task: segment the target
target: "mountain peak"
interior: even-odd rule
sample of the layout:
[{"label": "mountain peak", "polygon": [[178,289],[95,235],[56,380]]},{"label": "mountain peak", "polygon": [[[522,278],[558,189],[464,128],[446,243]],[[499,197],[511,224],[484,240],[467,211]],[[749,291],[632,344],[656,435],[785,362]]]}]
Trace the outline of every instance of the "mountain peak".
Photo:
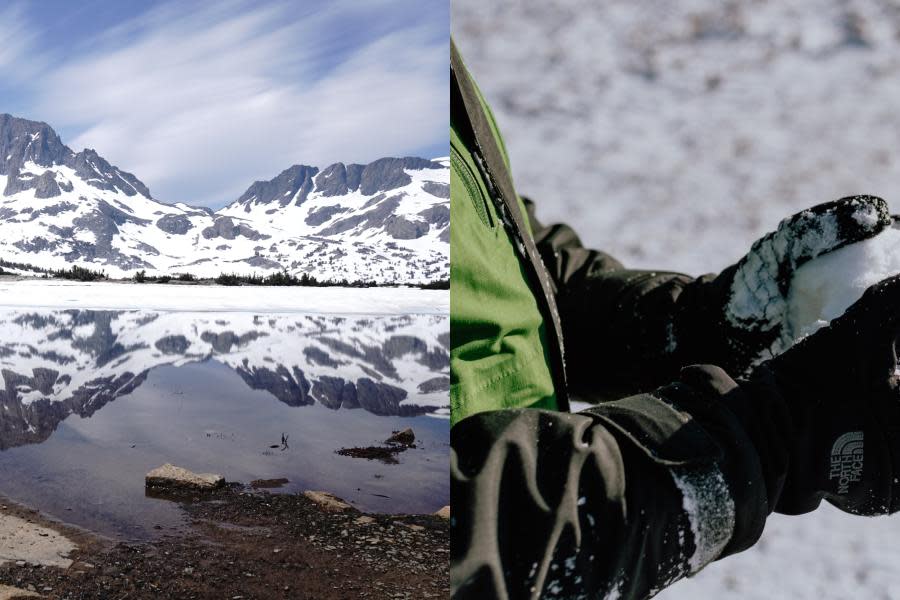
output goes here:
[{"label": "mountain peak", "polygon": [[51,198],[60,193],[53,174],[46,172],[37,178],[21,172],[28,162],[43,167],[65,166],[73,169],[79,177],[93,187],[104,190],[120,191],[130,197],[139,193],[151,199],[149,188],[133,175],[111,165],[93,149],[86,149],[76,154],[64,144],[56,132],[47,123],[20,118],[6,113],[0,115],[0,175],[8,176],[7,186],[3,193],[7,196],[34,188],[41,198]]},{"label": "mountain peak", "polygon": [[27,162],[32,162],[38,165],[49,167],[56,163],[60,164],[71,154],[71,150],[63,144],[56,132],[46,123],[38,121],[33,121],[6,114],[0,114],[0,175],[9,175],[17,171]]},{"label": "mountain peak", "polygon": [[249,213],[251,204],[266,204],[277,202],[282,206],[286,206],[296,197],[295,203],[299,205],[303,203],[308,195],[314,188],[313,178],[318,172],[318,168],[306,165],[293,165],[269,181],[255,181],[248,189],[234,204],[245,205],[245,210]]}]

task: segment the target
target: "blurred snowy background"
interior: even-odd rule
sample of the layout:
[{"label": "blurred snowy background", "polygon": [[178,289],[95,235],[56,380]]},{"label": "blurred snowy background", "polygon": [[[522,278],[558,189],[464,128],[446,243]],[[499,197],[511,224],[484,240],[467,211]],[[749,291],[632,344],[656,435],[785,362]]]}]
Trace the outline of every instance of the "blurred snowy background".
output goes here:
[{"label": "blurred snowy background", "polygon": [[[740,258],[755,238],[774,228],[781,218],[814,204],[855,193],[879,194],[900,211],[900,3],[883,0],[808,0],[798,4],[763,0],[712,1],[594,0],[451,0],[452,31],[459,48],[496,113],[508,147],[519,192],[536,198],[543,221],[564,220],[574,225],[586,244],[610,251],[629,266],[677,270],[693,274],[720,270]],[[771,517],[761,542],[751,551],[721,561],[658,596],[664,600],[900,598],[900,518],[861,519],[825,507],[806,517]]]}]

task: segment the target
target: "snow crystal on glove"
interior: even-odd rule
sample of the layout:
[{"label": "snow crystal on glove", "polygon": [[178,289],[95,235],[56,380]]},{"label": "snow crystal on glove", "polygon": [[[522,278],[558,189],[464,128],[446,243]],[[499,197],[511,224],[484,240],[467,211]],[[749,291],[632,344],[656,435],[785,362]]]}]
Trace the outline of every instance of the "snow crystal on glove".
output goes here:
[{"label": "snow crystal on glove", "polygon": [[[795,330],[786,325],[789,314],[788,298],[795,272],[829,257],[832,249],[841,244],[840,229],[835,209],[819,214],[809,210],[782,221],[775,232],[757,241],[738,266],[731,287],[731,295],[726,313],[728,322],[736,328],[749,332],[774,332],[777,336],[773,343],[752,361],[752,365],[786,350],[796,338]],[[857,208],[851,217],[862,229],[872,231],[881,225],[883,216],[875,204],[861,198],[850,201]],[[863,242],[844,247],[853,248]]]},{"label": "snow crystal on glove", "polygon": [[786,304],[779,276],[783,269],[794,270],[799,259],[815,257],[835,246],[838,240],[838,230],[837,219],[833,213],[816,215],[810,211],[805,211],[796,217],[782,221],[774,233],[758,241],[741,263],[735,274],[731,289],[732,293],[728,308],[728,320],[737,328],[767,331],[781,323],[786,311]]},{"label": "snow crystal on glove", "polygon": [[735,527],[735,505],[721,471],[714,465],[698,468],[672,468],[670,473],[683,498],[683,509],[688,518],[695,547],[693,552],[687,559],[691,575],[720,556],[731,537]]}]

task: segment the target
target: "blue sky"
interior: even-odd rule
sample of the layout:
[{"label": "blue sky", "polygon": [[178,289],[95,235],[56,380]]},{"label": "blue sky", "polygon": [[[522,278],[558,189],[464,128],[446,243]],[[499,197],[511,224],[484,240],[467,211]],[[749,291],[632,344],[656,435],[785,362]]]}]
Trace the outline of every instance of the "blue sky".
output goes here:
[{"label": "blue sky", "polygon": [[383,156],[414,155],[432,157],[447,155],[449,10],[447,0],[332,0],[258,1],[240,0],[194,1],[43,0],[0,4],[0,111],[49,123],[75,151],[90,146],[114,164],[139,176],[159,200],[217,207],[236,199],[253,180],[270,178],[294,163],[323,167],[333,162],[367,162]]}]

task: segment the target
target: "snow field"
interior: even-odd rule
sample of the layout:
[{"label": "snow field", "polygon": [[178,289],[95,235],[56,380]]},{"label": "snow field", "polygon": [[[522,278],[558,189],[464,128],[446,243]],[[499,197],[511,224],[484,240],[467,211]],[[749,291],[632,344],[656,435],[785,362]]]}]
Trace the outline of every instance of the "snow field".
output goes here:
[{"label": "snow field", "polygon": [[34,308],[121,309],[138,309],[176,311],[287,313],[316,313],[339,315],[422,314],[449,315],[449,291],[408,288],[341,288],[335,287],[315,288],[307,287],[223,286],[102,282],[87,283],[62,280],[33,279],[29,280],[0,280],[0,308]]}]

